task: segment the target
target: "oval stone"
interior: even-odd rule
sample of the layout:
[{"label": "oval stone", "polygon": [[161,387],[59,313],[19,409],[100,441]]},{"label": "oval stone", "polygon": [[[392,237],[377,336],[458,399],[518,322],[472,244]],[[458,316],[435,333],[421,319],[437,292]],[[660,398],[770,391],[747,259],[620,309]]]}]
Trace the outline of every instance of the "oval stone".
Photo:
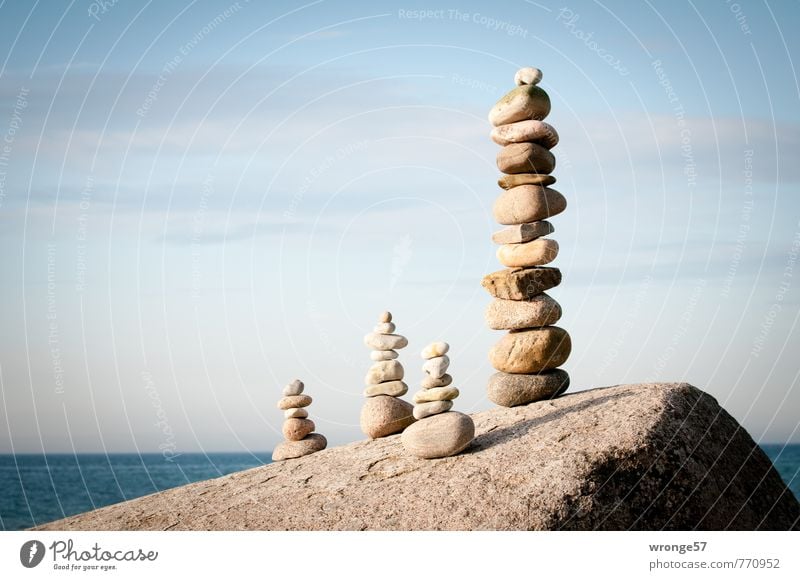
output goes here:
[{"label": "oval stone", "polygon": [[553,154],[547,149],[535,143],[513,143],[502,148],[497,154],[496,163],[501,172],[509,174],[529,173],[536,174],[550,174],[555,168],[556,161]]},{"label": "oval stone", "polygon": [[302,439],[307,435],[314,431],[315,425],[312,420],[305,418],[291,418],[284,421],[282,431],[285,438],[290,441],[298,441]]},{"label": "oval stone", "polygon": [[439,341],[428,344],[422,351],[421,355],[423,359],[429,359],[445,355],[449,350],[449,344],[443,341]]},{"label": "oval stone", "polygon": [[485,313],[485,318],[488,326],[493,329],[500,330],[522,329],[536,327],[553,325],[559,320],[562,314],[562,310],[559,304],[547,294],[542,293],[527,301],[496,299],[489,304]]},{"label": "oval stone", "polygon": [[517,87],[505,95],[494,105],[489,114],[489,121],[495,126],[531,119],[543,120],[549,113],[551,106],[548,94],[540,88],[534,85],[524,85]]},{"label": "oval stone", "polygon": [[550,234],[554,232],[554,228],[550,222],[542,220],[530,223],[509,226],[493,234],[492,239],[496,244],[524,243]]},{"label": "oval stone", "polygon": [[362,431],[369,437],[374,439],[401,432],[415,421],[413,414],[413,405],[401,399],[385,395],[379,395],[366,399],[361,411],[360,424]]},{"label": "oval stone", "polygon": [[440,401],[435,401],[418,404],[414,406],[413,415],[418,420],[437,414],[443,413],[449,411],[453,406],[453,400],[442,400]]},{"label": "oval stone", "polygon": [[450,411],[428,417],[409,426],[403,433],[401,440],[407,452],[417,457],[428,459],[447,457],[454,455],[462,451],[470,444],[474,437],[475,428],[472,419],[468,416],[458,412]]},{"label": "oval stone", "polygon": [[433,378],[438,378],[444,375],[449,367],[450,361],[449,357],[445,355],[440,356],[429,359],[423,364],[422,370],[429,376]]},{"label": "oval stone", "polygon": [[556,180],[555,176],[535,173],[520,173],[518,174],[501,175],[497,182],[500,187],[504,189],[510,189],[522,185],[535,185],[548,186],[554,184]]},{"label": "oval stone", "polygon": [[525,120],[519,122],[502,125],[494,128],[491,133],[491,139],[499,145],[504,146],[514,143],[533,142],[541,145],[550,150],[557,145],[559,141],[559,137],[554,127],[545,122],[536,120]]},{"label": "oval stone", "polygon": [[285,441],[276,446],[272,455],[272,459],[274,462],[301,457],[325,449],[327,445],[327,440],[323,435],[316,433],[311,433],[303,439],[299,441]]},{"label": "oval stone", "polygon": [[424,389],[428,389],[450,385],[453,379],[451,375],[445,373],[443,376],[436,378],[426,375],[423,378],[421,382],[421,387]]},{"label": "oval stone", "polygon": [[392,321],[392,316],[391,312],[387,311],[384,311],[381,315],[379,319],[379,322],[384,323],[388,323]]},{"label": "oval stone", "polygon": [[559,249],[558,243],[554,239],[540,238],[526,243],[508,244],[501,245],[497,250],[496,254],[500,263],[508,267],[529,267],[545,265],[553,261],[557,257]]},{"label": "oval stone", "polygon": [[396,360],[388,360],[375,362],[368,371],[365,377],[365,385],[372,385],[384,382],[399,380],[403,378],[404,374],[404,370],[400,362]]},{"label": "oval stone", "polygon": [[514,81],[517,86],[525,85],[537,85],[542,79],[543,75],[540,69],[532,67],[525,67],[518,70],[515,74]]},{"label": "oval stone", "polygon": [[295,380],[290,383],[284,387],[283,392],[282,391],[283,396],[290,396],[299,395],[303,393],[304,387],[304,383],[299,380]]},{"label": "oval stone", "polygon": [[297,418],[304,418],[308,417],[308,411],[304,408],[291,408],[293,409],[288,409],[284,411],[284,419]]},{"label": "oval stone", "polygon": [[513,225],[539,221],[558,214],[565,210],[567,203],[563,195],[555,189],[534,185],[523,185],[504,191],[496,200],[493,207],[493,213],[496,221],[503,225]]},{"label": "oval stone", "polygon": [[561,271],[557,268],[545,267],[506,269],[488,274],[482,278],[481,284],[491,295],[497,298],[512,300],[528,300],[539,294],[560,284],[562,279]]},{"label": "oval stone", "polygon": [[307,395],[303,394],[301,395],[289,396],[281,398],[278,402],[278,408],[281,410],[287,410],[293,408],[300,408],[309,406],[312,402],[312,398]]},{"label": "oval stone", "polygon": [[524,374],[537,373],[561,366],[567,359],[571,351],[571,342],[569,334],[560,327],[551,326],[541,328],[511,331],[492,347],[489,353],[489,359],[493,367],[497,370],[512,374]]},{"label": "oval stone", "polygon": [[500,406],[509,407],[523,405],[542,400],[554,398],[564,392],[568,387],[570,382],[568,373],[561,369],[555,369],[537,374],[510,374],[499,372],[492,375],[489,380],[487,390],[488,398],[494,403]]},{"label": "oval stone", "polygon": [[364,392],[364,397],[372,397],[380,395],[385,395],[397,397],[402,396],[407,393],[408,389],[407,385],[402,381],[397,380],[395,381],[390,381],[377,384],[368,385]]},{"label": "oval stone", "polygon": [[426,389],[416,392],[412,400],[417,404],[437,401],[441,401],[452,400],[458,397],[460,393],[457,387],[449,386]]},{"label": "oval stone", "polygon": [[399,355],[398,351],[391,350],[387,350],[383,351],[379,350],[373,350],[370,354],[371,360],[376,361],[381,361],[397,359]]},{"label": "oval stone", "polygon": [[396,327],[394,323],[388,322],[380,323],[373,328],[373,332],[381,334],[391,334],[395,332]]},{"label": "oval stone", "polygon": [[390,334],[370,333],[364,337],[364,344],[374,350],[392,350],[402,348],[408,345],[408,341],[404,336],[395,334]]}]

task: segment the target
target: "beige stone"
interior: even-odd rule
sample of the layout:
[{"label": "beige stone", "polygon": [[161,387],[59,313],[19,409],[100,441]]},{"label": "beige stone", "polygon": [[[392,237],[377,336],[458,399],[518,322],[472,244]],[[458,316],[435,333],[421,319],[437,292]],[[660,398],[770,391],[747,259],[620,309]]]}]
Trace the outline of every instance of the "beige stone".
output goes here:
[{"label": "beige stone", "polygon": [[420,420],[427,417],[449,411],[453,406],[453,400],[440,400],[438,401],[434,401],[417,404],[414,407],[413,414],[416,420]]},{"label": "beige stone", "polygon": [[461,452],[472,442],[475,432],[475,425],[469,416],[453,411],[434,415],[421,420],[407,428],[403,433],[401,440],[406,451],[412,455],[420,458],[431,459],[453,456]]},{"label": "beige stone", "polygon": [[405,395],[409,389],[404,381],[396,380],[394,381],[389,381],[377,384],[368,385],[364,392],[364,397],[372,397],[380,395],[385,395],[397,397]]},{"label": "beige stone", "polygon": [[438,378],[444,375],[449,367],[450,361],[449,357],[445,355],[440,356],[429,359],[423,364],[422,370],[428,376],[434,378]]},{"label": "beige stone", "polygon": [[557,257],[559,248],[557,241],[552,239],[540,238],[529,242],[514,244],[505,244],[500,246],[497,250],[496,254],[499,262],[507,267],[529,267],[545,265],[553,261]]},{"label": "beige stone", "polygon": [[295,380],[290,383],[284,387],[283,392],[282,391],[283,396],[293,396],[302,394],[304,389],[304,383],[299,380]]},{"label": "beige stone", "polygon": [[540,69],[532,67],[525,67],[518,70],[515,74],[514,81],[517,86],[528,85],[537,85],[542,79],[543,75]]},{"label": "beige stone", "polygon": [[538,374],[510,374],[499,372],[492,375],[489,380],[487,390],[487,397],[494,403],[501,406],[510,407],[522,405],[555,397],[566,391],[569,385],[569,376],[567,372],[561,369],[554,369]]},{"label": "beige stone", "polygon": [[395,334],[388,334],[370,333],[364,337],[364,344],[374,350],[393,350],[403,348],[409,343],[404,336]]},{"label": "beige stone", "polygon": [[380,334],[392,334],[396,329],[395,323],[388,322],[386,323],[380,323],[373,328],[373,332]]},{"label": "beige stone", "polygon": [[393,360],[398,358],[399,354],[397,351],[391,350],[373,350],[370,354],[371,360],[376,361],[380,361]]},{"label": "beige stone", "polygon": [[557,286],[561,283],[562,276],[559,268],[545,267],[538,267],[534,268],[519,268],[505,269],[488,274],[481,281],[482,286],[493,296],[497,298],[512,300],[528,300],[545,291]]},{"label": "beige stone", "polygon": [[498,196],[493,207],[493,213],[496,221],[503,225],[513,225],[539,221],[561,213],[566,209],[567,203],[563,195],[555,189],[534,185],[522,185],[505,191]]},{"label": "beige stone", "polygon": [[556,178],[551,175],[532,173],[519,173],[515,174],[502,175],[497,182],[500,187],[504,189],[510,189],[522,185],[535,185],[548,186],[556,183]]},{"label": "beige stone", "polygon": [[452,400],[458,397],[460,393],[457,387],[449,386],[424,389],[415,393],[413,400],[415,404],[426,403],[430,402]]},{"label": "beige stone", "polygon": [[495,299],[488,306],[485,313],[485,317],[488,327],[497,330],[504,330],[521,329],[552,325],[558,321],[563,313],[559,303],[545,293],[541,293],[528,300],[515,300]]},{"label": "beige stone", "polygon": [[381,315],[379,319],[380,323],[388,323],[392,321],[392,316],[391,312],[387,311],[384,311]]},{"label": "beige stone", "polygon": [[496,161],[498,169],[503,173],[512,174],[550,174],[555,168],[556,161],[554,156],[548,149],[535,143],[512,143],[502,148],[497,154]]},{"label": "beige stone", "polygon": [[312,402],[312,398],[307,395],[303,394],[301,395],[289,396],[281,398],[278,402],[278,408],[281,410],[286,410],[294,408],[300,408],[309,406]]},{"label": "beige stone", "polygon": [[361,411],[360,424],[362,431],[369,437],[374,439],[398,433],[414,422],[413,411],[413,406],[406,401],[388,395],[380,395],[366,399]]},{"label": "beige stone", "polygon": [[311,433],[315,430],[315,425],[312,420],[305,418],[291,418],[284,421],[282,428],[282,431],[285,438],[290,441],[298,441],[303,439],[307,435]]},{"label": "beige stone", "polygon": [[545,91],[534,85],[524,85],[515,88],[500,99],[494,106],[489,114],[489,121],[495,126],[511,123],[528,119],[542,120],[549,114],[551,106],[549,97]]},{"label": "beige stone", "polygon": [[559,140],[559,136],[554,127],[545,122],[536,120],[525,120],[514,123],[502,125],[494,128],[491,133],[491,139],[499,145],[504,146],[514,143],[533,142],[541,145],[550,150],[557,145]]},{"label": "beige stone", "polygon": [[364,381],[365,385],[371,385],[389,381],[401,380],[404,376],[404,370],[401,363],[397,360],[375,361],[367,372]]},{"label": "beige stone", "polygon": [[437,378],[432,377],[426,374],[421,381],[421,387],[424,389],[428,389],[445,386],[451,384],[453,379],[451,375],[447,374]]},{"label": "beige stone", "polygon": [[304,408],[292,408],[284,411],[284,419],[297,418],[304,418],[308,417],[308,411]]},{"label": "beige stone", "polygon": [[493,234],[491,239],[498,244],[508,244],[525,243],[553,233],[555,230],[551,223],[543,220],[530,223],[520,224],[509,226]]},{"label": "beige stone", "polygon": [[429,359],[445,355],[449,350],[449,343],[441,341],[431,343],[424,348],[421,353],[421,357],[424,359]]},{"label": "beige stone", "polygon": [[293,459],[302,457],[325,449],[327,445],[327,440],[322,434],[313,433],[298,441],[285,441],[276,446],[273,452],[272,457],[273,462],[277,462],[289,459]]},{"label": "beige stone", "polygon": [[542,328],[512,331],[503,337],[489,352],[489,360],[495,369],[504,372],[514,374],[526,374],[537,373],[561,366],[567,359],[571,350],[571,342],[569,334],[560,327],[550,326]]}]

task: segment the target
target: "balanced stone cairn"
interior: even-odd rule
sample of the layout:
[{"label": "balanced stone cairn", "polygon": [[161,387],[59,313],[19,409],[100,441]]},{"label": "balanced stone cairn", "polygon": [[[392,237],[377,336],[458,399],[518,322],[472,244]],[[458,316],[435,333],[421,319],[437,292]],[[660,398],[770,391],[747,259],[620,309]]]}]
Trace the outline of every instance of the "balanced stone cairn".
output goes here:
[{"label": "balanced stone cairn", "polygon": [[361,429],[369,437],[374,439],[401,432],[414,421],[412,404],[398,398],[407,393],[408,387],[402,380],[404,376],[404,369],[397,359],[400,354],[396,351],[407,346],[408,342],[404,336],[394,333],[396,328],[392,320],[392,314],[388,311],[381,314],[378,325],[374,327],[373,332],[365,336],[364,344],[372,349],[370,357],[374,361],[365,378],[366,387],[364,394],[367,399],[362,408],[360,420]]},{"label": "balanced stone cairn", "polygon": [[489,359],[497,371],[488,382],[488,398],[498,405],[510,407],[557,396],[567,389],[570,378],[565,371],[557,368],[567,360],[571,350],[571,339],[566,331],[554,325],[562,315],[561,306],[544,292],[561,283],[560,269],[545,266],[556,258],[559,248],[557,241],[545,237],[554,232],[554,227],[546,219],[565,211],[566,201],[562,194],[550,187],[556,180],[550,173],[555,169],[555,157],[550,151],[559,141],[555,128],[542,121],[551,110],[549,95],[537,85],[542,79],[541,70],[523,67],[515,75],[516,87],[499,100],[488,116],[494,128],[490,138],[502,147],[497,156],[497,166],[503,174],[497,182],[503,190],[495,202],[493,211],[496,221],[508,227],[493,234],[492,239],[498,245],[497,258],[506,269],[488,274],[481,283],[494,298],[486,310],[486,321],[491,329],[511,331],[490,350]]},{"label": "balanced stone cairn", "polygon": [[422,358],[426,360],[423,366],[425,374],[421,384],[422,389],[415,394],[413,415],[418,421],[406,429],[401,436],[402,443],[409,453],[418,457],[427,459],[447,457],[457,454],[467,447],[474,438],[475,427],[471,418],[467,415],[452,411],[453,401],[459,394],[459,390],[451,385],[452,377],[446,373],[450,363],[448,355],[449,345],[445,342],[433,342],[422,350]]},{"label": "balanced stone cairn", "polygon": [[284,436],[286,440],[278,445],[273,451],[272,460],[277,461],[301,457],[325,449],[327,445],[327,440],[323,435],[313,432],[316,424],[308,418],[307,408],[313,400],[310,396],[303,394],[304,384],[301,380],[295,380],[283,388],[283,398],[278,401],[278,408],[283,411],[285,419],[282,430]]}]

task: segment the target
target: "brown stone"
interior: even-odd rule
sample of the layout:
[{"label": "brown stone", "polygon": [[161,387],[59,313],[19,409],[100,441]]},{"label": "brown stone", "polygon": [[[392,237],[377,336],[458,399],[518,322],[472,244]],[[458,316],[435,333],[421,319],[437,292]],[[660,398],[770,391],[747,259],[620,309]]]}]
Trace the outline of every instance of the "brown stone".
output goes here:
[{"label": "brown stone", "polygon": [[309,406],[312,402],[312,398],[308,395],[302,394],[303,395],[287,396],[279,400],[277,405],[280,410],[287,410],[293,408],[300,408]]},{"label": "brown stone", "polygon": [[560,319],[562,312],[560,305],[555,300],[545,293],[541,293],[528,300],[515,300],[495,299],[488,306],[485,313],[485,317],[488,327],[497,330],[504,330],[521,329],[552,325]]},{"label": "brown stone", "polygon": [[543,120],[549,113],[551,106],[548,94],[542,89],[534,85],[524,85],[515,88],[501,98],[494,106],[489,114],[489,121],[495,126],[507,124],[529,119]]},{"label": "brown stone", "polygon": [[537,267],[535,268],[515,268],[505,269],[488,274],[481,281],[482,285],[493,297],[510,300],[528,300],[543,292],[559,285],[562,279],[561,271],[557,268],[547,267]]},{"label": "brown stone", "polygon": [[497,154],[496,161],[498,169],[504,173],[511,174],[550,174],[555,168],[555,157],[549,150],[535,143],[513,143],[502,148]]},{"label": "brown stone", "polygon": [[539,221],[558,214],[564,211],[567,205],[566,199],[555,189],[533,185],[522,185],[505,191],[498,196],[493,207],[493,213],[496,221],[503,225],[513,225]]},{"label": "brown stone", "polygon": [[524,243],[553,233],[555,230],[551,223],[547,221],[538,221],[534,222],[509,226],[493,234],[491,239],[497,244],[520,243]]},{"label": "brown stone", "polygon": [[283,424],[282,431],[285,438],[290,441],[297,441],[301,440],[309,434],[313,432],[315,428],[315,424],[312,420],[305,418],[291,418],[285,420]]},{"label": "brown stone", "polygon": [[285,441],[277,445],[274,450],[272,456],[273,463],[289,459],[293,459],[305,456],[325,449],[327,445],[327,440],[322,434],[312,433],[299,441]]},{"label": "brown stone", "polygon": [[379,395],[366,399],[362,408],[360,420],[361,429],[367,436],[374,439],[401,432],[409,425],[415,421],[413,414],[413,406],[404,400],[385,395]]},{"label": "brown stone", "polygon": [[498,185],[504,189],[509,189],[521,185],[535,185],[548,186],[553,184],[557,181],[553,175],[530,173],[519,173],[517,174],[502,175],[497,181]]},{"label": "brown stone", "polygon": [[491,133],[491,139],[496,143],[502,146],[506,146],[512,143],[533,142],[550,149],[558,145],[559,137],[555,129],[549,124],[545,122],[536,120],[525,120],[514,123],[507,124],[495,127]]},{"label": "brown stone", "polygon": [[450,385],[453,379],[451,375],[445,373],[442,377],[435,378],[425,374],[421,381],[421,387],[424,389],[428,389],[440,387]]},{"label": "brown stone", "polygon": [[460,394],[458,388],[451,386],[444,386],[442,387],[438,387],[420,390],[414,395],[413,400],[416,404],[450,400],[457,398]]},{"label": "brown stone", "polygon": [[452,411],[448,411],[422,419],[404,431],[401,440],[406,451],[417,457],[428,459],[447,457],[458,454],[467,447],[474,438],[475,428],[472,418],[467,415]]},{"label": "brown stone", "polygon": [[394,381],[389,381],[377,384],[368,385],[364,392],[364,397],[372,397],[380,395],[387,395],[395,397],[404,396],[408,390],[407,384],[402,381],[396,380]]},{"label": "brown stone", "polygon": [[569,385],[569,374],[560,368],[537,374],[510,374],[499,372],[492,375],[489,380],[487,390],[487,397],[495,404],[506,407],[518,406],[555,397],[566,391]]},{"label": "brown stone", "polygon": [[571,350],[571,341],[568,333],[560,327],[550,326],[541,328],[511,331],[490,349],[489,358],[491,363],[494,368],[500,371],[513,374],[526,374],[537,373],[561,366],[567,359]]},{"label": "brown stone", "polygon": [[545,265],[553,261],[557,257],[559,248],[557,241],[551,239],[541,238],[526,243],[510,244],[501,245],[497,250],[496,254],[499,262],[507,267],[529,267]]}]

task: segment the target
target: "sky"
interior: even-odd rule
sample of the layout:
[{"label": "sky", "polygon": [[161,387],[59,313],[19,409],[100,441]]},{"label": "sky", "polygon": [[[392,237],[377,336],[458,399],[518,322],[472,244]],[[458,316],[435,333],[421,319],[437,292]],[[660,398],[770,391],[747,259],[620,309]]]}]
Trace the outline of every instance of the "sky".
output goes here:
[{"label": "sky", "polygon": [[455,409],[470,413],[492,408],[484,392],[491,369],[486,354],[503,333],[487,329],[483,313],[490,300],[479,281],[500,267],[491,238],[498,173],[487,115],[523,65],[540,67],[552,104],[549,122],[559,131],[555,188],[569,200],[566,212],[552,219],[564,282],[549,293],[561,304],[574,349],[566,365],[574,391],[625,383],[687,381],[710,394],[760,442],[800,442],[800,331],[800,87],[797,74],[799,4],[792,2],[431,2],[72,2],[2,2],[0,16],[0,453],[265,451],[282,439],[276,402],[285,383],[300,377],[314,400],[309,415],[333,446],[363,438],[358,426],[364,376],[371,363],[363,338],[387,308],[410,345],[400,353],[411,395],[420,387],[423,346],[436,339],[450,342],[451,373],[461,392]]}]

